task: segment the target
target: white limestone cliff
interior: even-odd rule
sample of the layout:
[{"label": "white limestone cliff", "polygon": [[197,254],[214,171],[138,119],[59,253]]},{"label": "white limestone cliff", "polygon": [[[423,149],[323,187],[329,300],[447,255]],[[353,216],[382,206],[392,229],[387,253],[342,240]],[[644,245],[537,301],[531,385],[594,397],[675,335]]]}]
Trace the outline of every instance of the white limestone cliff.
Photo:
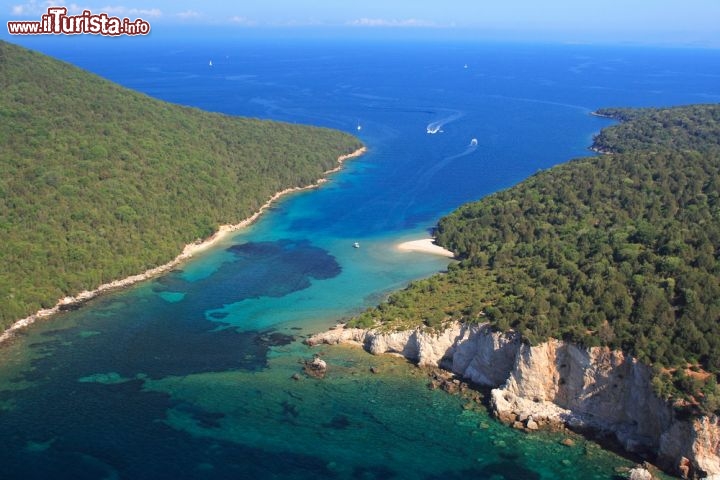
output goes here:
[{"label": "white limestone cliff", "polygon": [[686,478],[720,478],[720,419],[714,416],[691,419],[679,419],[668,404],[653,394],[651,369],[631,357],[605,347],[585,348],[552,339],[534,347],[521,342],[518,334],[493,332],[488,325],[469,325],[455,322],[438,334],[419,329],[396,332],[339,328],[314,336],[306,342],[310,345],[355,342],[373,354],[392,353],[399,354],[424,366],[440,366],[475,384],[494,387],[491,393],[491,405],[498,418],[507,423],[532,422],[532,426],[560,424],[579,429],[589,429],[613,434],[627,451],[653,454],[662,468]]}]

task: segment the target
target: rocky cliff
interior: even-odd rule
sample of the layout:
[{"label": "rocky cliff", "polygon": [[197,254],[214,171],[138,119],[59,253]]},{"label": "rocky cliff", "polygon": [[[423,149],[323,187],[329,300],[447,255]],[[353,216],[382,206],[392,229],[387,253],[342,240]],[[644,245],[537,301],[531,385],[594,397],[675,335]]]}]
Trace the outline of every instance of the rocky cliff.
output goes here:
[{"label": "rocky cliff", "polygon": [[453,323],[440,333],[430,333],[419,329],[397,332],[343,328],[337,328],[315,336],[307,341],[309,345],[356,342],[373,354],[390,353],[399,354],[424,366],[437,366],[447,369],[469,381],[494,388],[491,394],[491,405],[498,418],[507,423],[529,425],[566,425],[575,429],[588,429],[614,435],[628,452],[653,454],[659,466],[685,478],[720,478],[720,420],[716,416],[691,419],[678,418],[671,407],[653,393],[650,368],[621,352],[602,347],[583,348],[554,339],[533,347],[523,343],[517,334],[493,332],[488,325],[471,325]]}]

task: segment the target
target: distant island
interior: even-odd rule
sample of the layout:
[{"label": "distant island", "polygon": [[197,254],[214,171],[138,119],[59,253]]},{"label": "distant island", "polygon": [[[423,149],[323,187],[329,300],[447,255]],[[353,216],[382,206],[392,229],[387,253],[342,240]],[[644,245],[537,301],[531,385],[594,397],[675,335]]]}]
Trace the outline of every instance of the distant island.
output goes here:
[{"label": "distant island", "polygon": [[423,364],[439,364],[464,377],[495,388],[492,399],[497,415],[511,423],[536,426],[542,419],[614,432],[627,450],[654,453],[665,469],[689,477],[720,473],[719,423],[720,394],[717,383],[720,367],[720,105],[697,105],[684,107],[648,109],[601,109],[596,114],[622,120],[596,136],[592,149],[605,155],[579,159],[538,173],[514,187],[462,207],[439,222],[436,241],[459,259],[446,273],[415,282],[350,321],[345,327],[319,336],[310,342],[360,341],[371,352],[397,351]]},{"label": "distant island", "polygon": [[0,330],[39,310],[53,307],[61,299],[168,263],[188,245],[210,237],[222,224],[236,224],[256,213],[277,192],[310,186],[338,165],[338,158],[358,151],[363,145],[354,136],[334,130],[222,115],[162,102],[119,86],[73,66],[6,42],[0,42],[0,137],[3,147],[0,153],[0,317]]}]

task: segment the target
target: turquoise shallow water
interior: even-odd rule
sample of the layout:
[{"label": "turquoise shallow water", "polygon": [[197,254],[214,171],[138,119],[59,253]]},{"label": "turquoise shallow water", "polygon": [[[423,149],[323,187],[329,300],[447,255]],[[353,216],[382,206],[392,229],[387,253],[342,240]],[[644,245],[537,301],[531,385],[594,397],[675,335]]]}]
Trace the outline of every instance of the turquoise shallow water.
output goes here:
[{"label": "turquoise shallow water", "polygon": [[514,479],[611,478],[633,463],[578,437],[574,448],[562,446],[558,435],[518,433],[499,424],[464,399],[427,389],[427,375],[398,358],[374,358],[354,348],[321,348],[331,367],[324,380],[303,377],[301,362],[317,352],[302,345],[301,339],[378,302],[391,290],[446,268],[447,259],[394,250],[399,241],[424,237],[441,216],[463,203],[510,185],[541,169],[587,153],[592,134],[609,122],[588,115],[596,107],[616,105],[658,105],[720,100],[718,53],[711,51],[445,44],[286,43],[216,39],[197,43],[156,39],[128,44],[66,39],[54,42],[26,39],[34,46],[153,96],[216,111],[321,125],[355,132],[370,148],[366,156],[350,162],[323,187],[285,197],[253,226],[230,237],[165,276],[92,301],[80,309],[38,323],[2,348],[4,360],[0,373],[0,478],[461,478]]}]

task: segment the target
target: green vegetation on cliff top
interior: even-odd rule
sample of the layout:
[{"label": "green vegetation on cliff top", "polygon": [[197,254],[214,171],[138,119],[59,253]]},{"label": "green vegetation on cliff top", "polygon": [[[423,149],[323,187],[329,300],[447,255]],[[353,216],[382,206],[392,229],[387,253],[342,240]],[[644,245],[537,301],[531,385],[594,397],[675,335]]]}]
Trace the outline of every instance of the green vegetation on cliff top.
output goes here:
[{"label": "green vegetation on cliff top", "polygon": [[443,274],[417,282],[350,322],[355,325],[399,329],[424,325],[435,328],[450,320],[489,322],[498,330],[516,330],[531,344],[553,337],[591,346],[602,345],[623,349],[655,368],[654,388],[659,395],[674,401],[679,408],[705,412],[718,410],[720,403],[716,380],[720,367],[720,105],[703,105],[665,109],[608,109],[597,112],[624,122],[605,129],[597,137],[593,148],[613,154],[579,159],[537,174],[514,187],[464,206],[438,223],[437,242],[456,253],[460,261]]},{"label": "green vegetation on cliff top", "polygon": [[275,192],[291,187],[308,186],[337,164],[337,157],[360,148],[360,142],[350,135],[332,130],[227,116],[169,104],[126,89],[67,64],[5,42],[0,42],[0,273],[0,328],[35,311],[54,305],[58,299],[166,263],[179,254],[185,244],[210,235],[222,223],[236,223],[256,212]]}]

